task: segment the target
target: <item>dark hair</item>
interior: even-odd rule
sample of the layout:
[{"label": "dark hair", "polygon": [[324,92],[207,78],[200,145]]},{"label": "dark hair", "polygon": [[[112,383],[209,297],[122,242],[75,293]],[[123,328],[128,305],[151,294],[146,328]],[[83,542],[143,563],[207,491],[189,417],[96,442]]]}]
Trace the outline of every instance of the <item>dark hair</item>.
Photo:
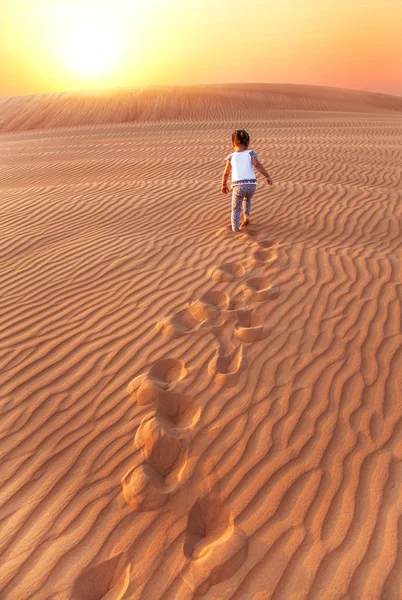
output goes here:
[{"label": "dark hair", "polygon": [[250,137],[248,133],[243,129],[239,130],[235,130],[232,135],[232,144],[235,145],[239,146],[244,145],[247,147],[249,145]]}]

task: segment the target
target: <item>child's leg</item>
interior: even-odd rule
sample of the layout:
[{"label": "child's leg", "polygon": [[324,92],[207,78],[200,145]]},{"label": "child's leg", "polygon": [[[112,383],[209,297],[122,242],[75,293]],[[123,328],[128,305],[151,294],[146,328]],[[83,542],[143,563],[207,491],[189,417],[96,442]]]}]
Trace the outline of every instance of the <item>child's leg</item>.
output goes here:
[{"label": "child's leg", "polygon": [[245,197],[243,201],[243,212],[245,217],[250,217],[251,211],[251,199]]},{"label": "child's leg", "polygon": [[231,221],[233,233],[234,232],[238,231],[240,226],[240,217],[242,205],[242,200],[244,195],[241,192],[241,188],[238,186],[234,186],[232,190],[232,204]]},{"label": "child's leg", "polygon": [[252,205],[251,200],[256,190],[256,185],[250,185],[244,186],[244,190],[243,209],[244,216],[242,225],[247,225],[250,223],[251,207]]}]

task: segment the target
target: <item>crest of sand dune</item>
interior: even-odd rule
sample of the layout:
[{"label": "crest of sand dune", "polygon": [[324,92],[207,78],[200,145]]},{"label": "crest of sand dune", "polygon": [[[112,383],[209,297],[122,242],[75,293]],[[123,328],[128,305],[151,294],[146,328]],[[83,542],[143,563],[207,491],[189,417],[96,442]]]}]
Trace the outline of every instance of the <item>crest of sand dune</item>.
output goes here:
[{"label": "crest of sand dune", "polygon": [[[0,101],[0,292],[0,598],[10,600],[142,600],[239,599],[394,600],[402,598],[402,336],[401,331],[402,259],[402,99],[384,95],[308,86],[272,85],[227,85],[144,89],[124,92],[14,98]],[[233,127],[249,129],[254,148],[274,179],[274,187],[267,187],[260,175],[249,227],[234,237],[227,229],[231,197],[220,195],[220,180]]]}]

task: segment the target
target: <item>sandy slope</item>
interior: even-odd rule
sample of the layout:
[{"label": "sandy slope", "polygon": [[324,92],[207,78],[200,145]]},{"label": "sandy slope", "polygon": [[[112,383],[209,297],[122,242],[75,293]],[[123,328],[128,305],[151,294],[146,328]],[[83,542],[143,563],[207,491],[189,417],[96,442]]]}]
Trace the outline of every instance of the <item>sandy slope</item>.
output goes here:
[{"label": "sandy slope", "polygon": [[285,84],[227,84],[221,85],[177,86],[153,86],[102,93],[98,92],[59,94],[0,99],[0,132],[84,125],[133,122],[188,121],[208,121],[286,119],[292,119],[300,117],[315,119],[322,113],[355,113],[398,113],[402,113],[402,97],[382,94],[326,87]]},{"label": "sandy slope", "polygon": [[[1,389],[0,598],[10,600],[189,599],[203,595],[206,599],[397,599],[402,597],[402,354],[401,313],[402,286],[401,99],[368,94],[300,88],[292,109],[288,87],[256,108],[255,95],[266,98],[268,86],[239,92],[247,118],[237,121],[234,106],[216,100],[216,89],[204,89],[199,117],[194,112],[198,97],[177,92],[176,110],[151,122],[71,128],[71,103],[59,98],[13,99],[0,105],[4,126],[62,125],[62,129],[7,133],[0,137],[1,199],[0,385]],[[229,152],[232,127],[248,127],[256,150],[276,180],[273,189],[260,185],[254,202],[252,227],[235,237],[226,231],[230,199],[219,194],[222,159]],[[13,120],[23,102],[26,119]],[[76,113],[83,123],[82,103],[76,99]],[[50,101],[57,117],[44,109]],[[100,118],[114,120],[111,111]]]}]

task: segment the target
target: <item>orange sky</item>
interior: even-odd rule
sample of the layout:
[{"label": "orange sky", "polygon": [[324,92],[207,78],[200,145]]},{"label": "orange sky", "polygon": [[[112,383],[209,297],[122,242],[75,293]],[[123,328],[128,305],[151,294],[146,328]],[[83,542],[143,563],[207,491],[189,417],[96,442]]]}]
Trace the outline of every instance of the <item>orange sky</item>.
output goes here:
[{"label": "orange sky", "polygon": [[316,84],[402,94],[402,0],[184,0],[0,0],[1,13],[0,30],[0,96],[118,87],[131,87],[153,84],[184,84],[238,82],[282,82]]}]

